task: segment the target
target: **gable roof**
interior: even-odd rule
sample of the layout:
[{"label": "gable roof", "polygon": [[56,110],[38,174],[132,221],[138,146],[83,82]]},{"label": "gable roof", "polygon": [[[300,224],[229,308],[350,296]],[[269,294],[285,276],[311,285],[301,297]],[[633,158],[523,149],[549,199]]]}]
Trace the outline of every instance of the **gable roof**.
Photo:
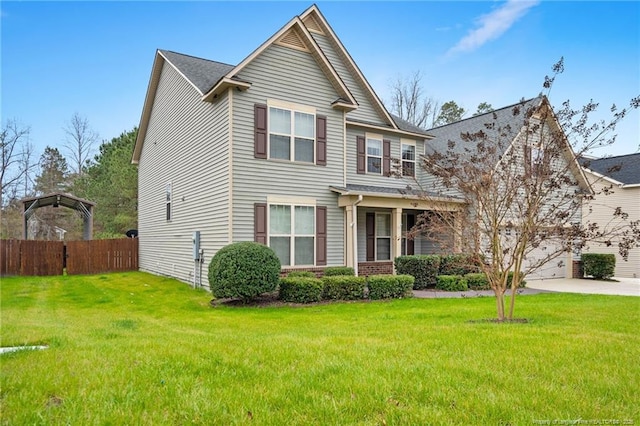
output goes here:
[{"label": "gable roof", "polygon": [[[464,133],[475,133],[482,130],[490,134],[491,130],[484,126],[490,123],[495,123],[497,127],[505,128],[508,126],[512,131],[515,137],[524,123],[525,112],[530,109],[539,107],[543,100],[542,96],[526,100],[522,100],[517,103],[486,113],[474,116],[427,130],[434,138],[428,143],[428,151],[435,152],[446,152],[448,148],[448,141],[456,141],[453,151],[461,154],[465,152],[466,144],[460,142],[460,135]],[[504,144],[504,149],[508,149],[508,144]],[[519,109],[518,113],[514,112]]]},{"label": "gable roof", "polygon": [[[510,105],[493,111],[427,130],[434,138],[426,145],[425,154],[436,152],[443,153],[450,149],[455,153],[464,156],[473,155],[475,142],[467,142],[461,141],[460,134],[483,132],[488,135],[490,141],[492,137],[505,142],[499,147],[503,150],[496,153],[496,166],[498,165],[501,157],[512,147],[513,143],[520,132],[528,116],[541,108],[547,108],[550,112],[549,117],[557,128],[562,130],[547,98],[542,95]],[[582,189],[590,191],[590,187],[583,170],[578,162],[568,141],[564,138],[564,155],[569,164],[570,168]],[[457,142],[453,146],[449,148],[449,141]],[[503,140],[506,135],[512,140]]]},{"label": "gable roof", "polygon": [[166,50],[158,50],[158,53],[164,57],[168,62],[172,64],[177,71],[203,95],[209,91],[221,78],[234,68],[234,66],[227,64],[196,57]]},{"label": "gable roof", "polygon": [[281,42],[284,37],[294,41],[298,48],[308,51],[316,61],[323,72],[337,93],[339,102],[334,102],[333,106],[337,108],[343,108],[349,110],[357,109],[357,102],[328,59],[311,35],[300,17],[296,16],[291,20],[236,66],[225,74],[203,97],[203,101],[211,101],[224,87],[225,83],[228,84],[249,64],[266,49],[277,42]]},{"label": "gable roof", "polygon": [[640,153],[595,159],[588,159],[584,158],[579,161],[585,169],[589,171],[609,179],[623,185],[635,185],[640,184]]},{"label": "gable roof", "polygon": [[307,23],[312,30],[317,29],[329,35],[330,41],[337,47],[337,51],[342,60],[346,63],[347,67],[364,88],[366,93],[370,98],[374,107],[390,126],[395,129],[400,129],[396,123],[359,68],[331,27],[320,11],[315,3],[300,15],[300,19]]}]

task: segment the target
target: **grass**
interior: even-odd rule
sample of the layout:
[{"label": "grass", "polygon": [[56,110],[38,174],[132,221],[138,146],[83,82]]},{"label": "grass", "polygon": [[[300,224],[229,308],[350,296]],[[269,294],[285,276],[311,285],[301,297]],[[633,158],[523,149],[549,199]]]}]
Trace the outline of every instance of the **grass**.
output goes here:
[{"label": "grass", "polygon": [[1,346],[47,344],[49,349],[0,355],[1,369],[0,411],[2,424],[294,424],[490,424],[515,425],[558,420],[639,422],[640,348],[638,297],[545,294],[518,297],[517,316],[529,319],[527,324],[498,324],[468,321],[494,317],[494,299],[411,299],[388,302],[336,303],[305,307],[210,307],[210,295],[173,280],[141,273],[90,276],[1,278]]}]

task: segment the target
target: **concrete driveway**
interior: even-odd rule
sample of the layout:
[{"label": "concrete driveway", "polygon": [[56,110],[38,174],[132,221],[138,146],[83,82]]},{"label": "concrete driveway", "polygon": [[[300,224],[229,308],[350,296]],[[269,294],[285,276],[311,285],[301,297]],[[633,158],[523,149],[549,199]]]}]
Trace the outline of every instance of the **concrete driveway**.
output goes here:
[{"label": "concrete driveway", "polygon": [[614,277],[612,281],[600,281],[588,279],[557,279],[535,280],[527,280],[526,288],[554,292],[594,294],[613,295],[640,296],[640,278],[620,278]]}]

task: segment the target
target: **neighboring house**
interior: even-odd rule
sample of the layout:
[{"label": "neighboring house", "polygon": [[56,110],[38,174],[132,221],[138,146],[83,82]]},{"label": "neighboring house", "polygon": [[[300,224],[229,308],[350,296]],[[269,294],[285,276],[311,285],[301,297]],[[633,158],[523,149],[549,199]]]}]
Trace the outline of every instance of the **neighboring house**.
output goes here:
[{"label": "neighboring house", "polygon": [[[295,17],[236,66],[163,50],[156,53],[132,161],[139,166],[139,237],[141,270],[207,285],[198,272],[200,261],[206,267],[217,250],[234,241],[255,241],[269,245],[278,254],[284,269],[298,268],[317,271],[332,264],[352,266],[361,274],[393,272],[393,259],[400,254],[434,253],[438,248],[426,238],[407,239],[405,235],[420,214],[430,209],[430,203],[406,188],[408,182],[429,180],[417,164],[432,136],[428,132],[390,115],[315,4]],[[438,201],[452,211],[460,208],[460,201],[448,196]],[[396,164],[401,178],[389,175]]]},{"label": "neighboring house", "polygon": [[[594,222],[602,226],[612,226],[616,220],[613,215],[616,208],[620,207],[624,213],[629,214],[630,220],[640,220],[640,153],[626,155],[596,159],[583,160],[582,163],[587,177],[597,195],[583,215],[583,223]],[[640,278],[640,245],[629,251],[627,262],[620,256],[618,246],[614,244],[608,247],[604,244],[591,244],[584,252],[599,253],[611,253],[616,255],[616,262],[615,277]],[[606,187],[608,195],[601,193]]]}]

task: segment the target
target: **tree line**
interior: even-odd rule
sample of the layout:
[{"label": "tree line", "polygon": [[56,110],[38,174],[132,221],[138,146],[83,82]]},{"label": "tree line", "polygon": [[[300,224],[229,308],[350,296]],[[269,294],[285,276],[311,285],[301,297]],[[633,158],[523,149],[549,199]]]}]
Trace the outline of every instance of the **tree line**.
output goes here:
[{"label": "tree line", "polygon": [[[130,163],[137,133],[135,128],[109,140],[102,140],[96,152],[95,146],[99,139],[98,134],[91,127],[88,119],[76,113],[64,127],[65,139],[61,144],[60,148],[48,145],[38,158],[30,138],[30,128],[13,119],[5,122],[0,133],[0,143],[2,162],[0,181],[2,190],[0,204],[2,216],[0,222],[0,237],[21,239],[23,235],[22,199],[54,193],[66,193],[96,203],[94,214],[94,238],[122,238],[127,230],[137,228],[137,167]],[[75,210],[50,206],[37,209],[29,222],[29,239],[56,239],[77,240],[82,238],[82,218]]]}]

